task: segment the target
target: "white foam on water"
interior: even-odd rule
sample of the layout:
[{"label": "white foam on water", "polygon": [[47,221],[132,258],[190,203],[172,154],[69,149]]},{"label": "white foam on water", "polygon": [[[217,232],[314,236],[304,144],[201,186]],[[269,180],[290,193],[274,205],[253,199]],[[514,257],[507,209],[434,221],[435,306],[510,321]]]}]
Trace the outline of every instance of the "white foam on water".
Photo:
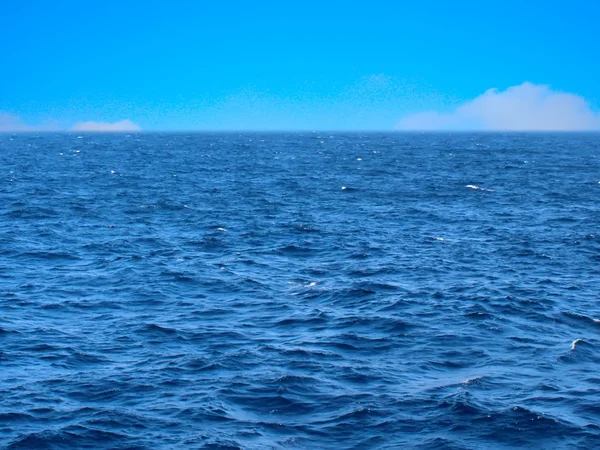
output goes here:
[{"label": "white foam on water", "polygon": [[490,189],[482,188],[478,186],[474,185],[467,185],[464,187],[472,189],[485,191],[488,192],[494,192],[494,190]]},{"label": "white foam on water", "polygon": [[467,385],[477,382],[486,378],[486,376],[475,376],[477,377],[470,378],[463,381],[459,384],[466,385]]}]

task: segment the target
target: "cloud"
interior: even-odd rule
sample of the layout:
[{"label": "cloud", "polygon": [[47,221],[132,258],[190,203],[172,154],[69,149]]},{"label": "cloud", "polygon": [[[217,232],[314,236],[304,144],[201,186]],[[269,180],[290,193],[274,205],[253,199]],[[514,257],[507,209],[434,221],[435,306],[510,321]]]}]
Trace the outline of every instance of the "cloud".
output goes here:
[{"label": "cloud", "polygon": [[472,100],[465,103],[450,113],[442,113],[431,111],[410,115],[400,120],[396,127],[401,130],[485,130],[508,131],[579,131],[600,129],[600,114],[594,113],[584,98],[574,94],[555,91],[548,86],[526,82],[521,85],[510,87],[504,91],[491,89]]},{"label": "cloud", "polygon": [[31,127],[26,125],[20,117],[4,112],[0,111],[0,132],[19,132],[34,131],[36,127]]},{"label": "cloud", "polygon": [[[61,127],[58,122],[51,121],[47,121],[34,125],[28,125],[18,116],[6,112],[0,111],[0,132],[33,132],[56,131],[66,131],[63,123]],[[141,131],[140,127],[129,120],[123,120],[115,123],[96,122],[92,121],[86,122],[77,122],[74,126],[70,128],[70,131],[114,132],[122,132]]]},{"label": "cloud", "polygon": [[0,132],[39,132],[60,131],[60,126],[55,120],[45,120],[40,123],[33,125],[26,124],[20,117],[4,111],[0,111]]},{"label": "cloud", "polygon": [[113,123],[88,121],[89,122],[78,122],[69,130],[72,131],[102,132],[130,132],[141,131],[141,128],[137,125],[129,120],[123,120],[118,122]]}]

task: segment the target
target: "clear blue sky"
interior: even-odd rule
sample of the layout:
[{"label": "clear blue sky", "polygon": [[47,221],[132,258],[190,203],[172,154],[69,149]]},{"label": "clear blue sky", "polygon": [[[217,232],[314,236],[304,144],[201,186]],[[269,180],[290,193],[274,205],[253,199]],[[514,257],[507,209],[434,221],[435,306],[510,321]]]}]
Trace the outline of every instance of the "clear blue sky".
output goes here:
[{"label": "clear blue sky", "polygon": [[428,110],[446,111],[493,88],[504,89],[528,81],[585,97],[595,112],[600,104],[600,1],[507,0],[503,1],[310,1],[126,1],[56,1],[3,0],[0,15],[1,62],[0,67],[0,111],[17,116],[28,124],[53,123],[66,127],[75,122],[131,120],[145,129],[390,129],[403,115]]}]

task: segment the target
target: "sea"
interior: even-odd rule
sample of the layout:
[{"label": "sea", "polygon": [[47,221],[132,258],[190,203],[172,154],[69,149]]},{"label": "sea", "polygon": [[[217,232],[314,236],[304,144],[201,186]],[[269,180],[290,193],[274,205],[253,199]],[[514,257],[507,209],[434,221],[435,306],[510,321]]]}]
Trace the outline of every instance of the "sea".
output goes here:
[{"label": "sea", "polygon": [[0,449],[16,449],[600,449],[600,134],[538,133],[303,133],[0,134]]}]

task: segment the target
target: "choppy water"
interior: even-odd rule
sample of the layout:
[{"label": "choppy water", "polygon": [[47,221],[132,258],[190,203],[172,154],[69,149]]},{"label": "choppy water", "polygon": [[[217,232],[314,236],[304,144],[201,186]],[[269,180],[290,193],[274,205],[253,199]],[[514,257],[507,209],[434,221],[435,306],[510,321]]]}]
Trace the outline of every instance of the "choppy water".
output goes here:
[{"label": "choppy water", "polygon": [[527,448],[597,448],[600,442],[600,135],[441,135],[307,134],[141,135],[0,135],[0,446],[8,448],[214,449]]}]

